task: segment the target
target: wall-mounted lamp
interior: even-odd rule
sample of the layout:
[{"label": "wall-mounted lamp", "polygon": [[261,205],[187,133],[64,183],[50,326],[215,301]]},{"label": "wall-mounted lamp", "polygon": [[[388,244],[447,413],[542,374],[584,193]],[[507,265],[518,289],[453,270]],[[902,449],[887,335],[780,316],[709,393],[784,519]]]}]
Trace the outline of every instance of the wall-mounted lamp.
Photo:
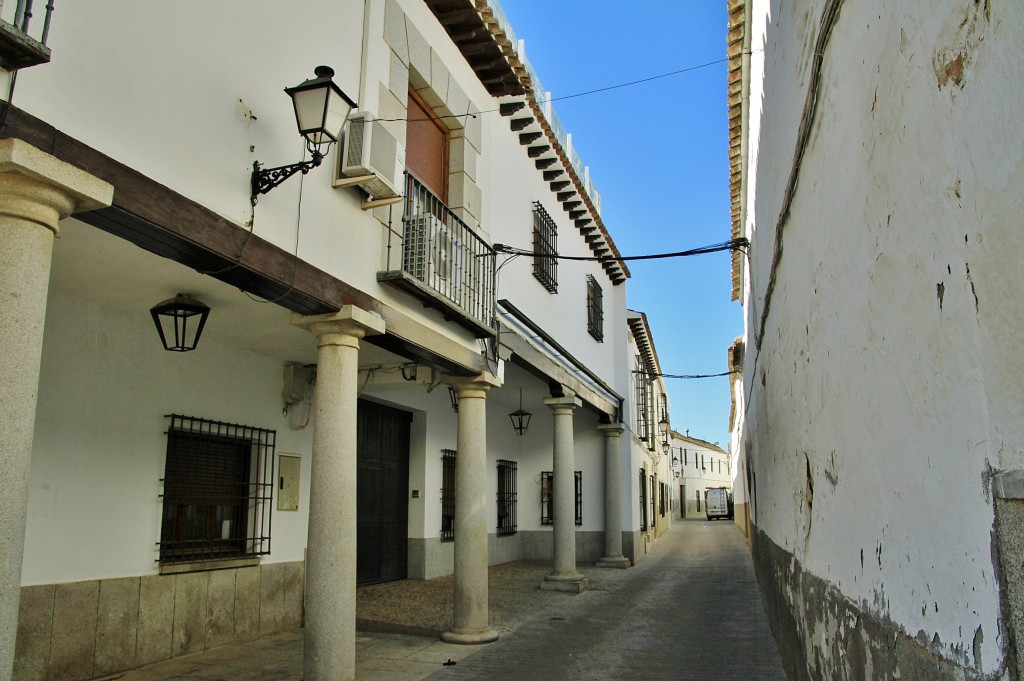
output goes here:
[{"label": "wall-mounted lamp", "polygon": [[254,162],[251,180],[251,202],[255,207],[259,194],[267,193],[296,173],[306,174],[311,169],[320,165],[330,145],[339,139],[350,112],[357,104],[332,81],[334,71],[328,66],[318,66],[315,70],[316,77],[284,91],[292,98],[299,133],[306,138],[306,146],[311,155],[311,160],[274,168],[262,169],[258,161]]},{"label": "wall-mounted lamp", "polygon": [[522,390],[520,387],[520,400],[519,409],[509,414],[510,419],[514,428],[519,435],[522,436],[528,427],[532,414],[522,408]]},{"label": "wall-mounted lamp", "polygon": [[165,350],[183,352],[194,350],[198,343],[210,311],[209,307],[200,301],[180,292],[175,297],[162,302],[153,307],[150,311]]},{"label": "wall-mounted lamp", "polygon": [[670,444],[667,440],[662,442],[662,448],[664,455],[668,455],[670,451]]},{"label": "wall-mounted lamp", "polygon": [[455,413],[458,413],[458,409],[459,399],[456,389],[452,387],[448,387],[448,390],[452,408]]}]

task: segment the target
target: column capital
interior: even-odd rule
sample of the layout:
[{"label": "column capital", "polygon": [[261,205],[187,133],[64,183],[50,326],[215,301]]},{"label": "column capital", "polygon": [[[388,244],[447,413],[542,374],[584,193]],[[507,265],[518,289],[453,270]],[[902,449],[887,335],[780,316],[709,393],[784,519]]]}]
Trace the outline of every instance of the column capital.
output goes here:
[{"label": "column capital", "polygon": [[94,210],[108,206],[112,203],[114,189],[112,185],[19,139],[10,138],[0,140],[0,214],[39,224],[58,234],[58,221],[76,212]]},{"label": "column capital", "polygon": [[543,403],[557,413],[560,410],[567,410],[570,412],[576,408],[582,406],[582,401],[571,391],[566,388],[564,396],[553,396],[544,398]]},{"label": "column capital", "polygon": [[341,340],[330,336],[346,336],[356,342],[367,335],[378,335],[385,332],[385,324],[382,318],[376,314],[348,304],[337,312],[318,315],[302,315],[298,313],[292,313],[292,324],[309,331],[318,337],[319,344],[339,344]]},{"label": "column capital", "polygon": [[493,388],[501,387],[502,381],[497,377],[488,373],[482,373],[469,377],[445,376],[442,380],[443,383],[454,388],[457,392],[460,398],[465,396],[485,398],[488,391]]},{"label": "column capital", "polygon": [[619,437],[626,429],[624,423],[607,423],[597,425],[598,430],[602,431],[606,437]]}]

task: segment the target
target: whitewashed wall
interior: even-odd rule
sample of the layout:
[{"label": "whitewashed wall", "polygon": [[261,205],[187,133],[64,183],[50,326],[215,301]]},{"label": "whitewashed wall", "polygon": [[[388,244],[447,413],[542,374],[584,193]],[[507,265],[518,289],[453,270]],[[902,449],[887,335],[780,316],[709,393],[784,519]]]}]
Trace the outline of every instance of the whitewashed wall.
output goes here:
[{"label": "whitewashed wall", "polygon": [[277,431],[277,452],[301,455],[301,483],[298,512],[272,511],[272,552],[263,562],[304,560],[312,427],[294,431],[282,411],[281,387],[283,360],[222,344],[212,337],[203,337],[201,349],[190,353],[164,352],[145,307],[132,317],[68,295],[58,294],[49,297],[31,471],[23,585],[44,584],[157,573],[162,506],[161,494],[166,450],[167,414],[175,413],[272,429]]},{"label": "whitewashed wall", "polygon": [[760,353],[753,341],[762,313],[783,186],[788,178],[822,2],[795,4],[751,0],[746,3],[753,36],[749,102],[746,230],[753,243],[744,299],[747,318],[745,453],[756,475],[755,524],[810,572],[836,587],[849,600],[948,659],[989,674],[1003,663],[998,585],[993,563],[991,470],[1022,467],[1024,448],[1021,270],[1024,130],[1014,114],[1024,106],[1019,74],[1024,37],[1024,7],[1016,3],[934,2],[927,7],[881,2],[844,3],[825,56],[818,109],[785,236],[785,246]]}]

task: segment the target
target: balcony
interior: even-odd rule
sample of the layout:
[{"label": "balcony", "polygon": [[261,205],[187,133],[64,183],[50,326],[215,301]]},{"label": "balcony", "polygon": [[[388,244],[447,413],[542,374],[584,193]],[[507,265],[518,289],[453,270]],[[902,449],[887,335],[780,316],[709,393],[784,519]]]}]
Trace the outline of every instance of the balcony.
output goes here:
[{"label": "balcony", "polygon": [[[38,20],[34,27],[30,27],[33,16],[33,0],[17,0],[11,23],[0,17],[0,67],[10,70],[29,67],[50,61],[51,50],[46,46],[54,4],[53,0],[46,3],[41,25]],[[0,0],[0,7],[4,4]]]},{"label": "balcony", "polygon": [[440,310],[446,319],[460,324],[479,338],[494,336],[495,292],[495,252],[425,186],[411,174],[406,173],[403,232],[400,249],[389,243],[385,271],[378,272],[377,280],[393,285],[420,299],[425,306]]}]

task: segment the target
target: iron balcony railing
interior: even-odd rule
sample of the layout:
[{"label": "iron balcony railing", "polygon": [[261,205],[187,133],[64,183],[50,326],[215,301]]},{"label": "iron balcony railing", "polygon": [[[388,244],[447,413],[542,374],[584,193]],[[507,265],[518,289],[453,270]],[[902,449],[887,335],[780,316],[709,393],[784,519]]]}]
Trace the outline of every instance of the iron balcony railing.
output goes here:
[{"label": "iron balcony railing", "polygon": [[426,305],[440,308],[446,317],[458,322],[480,337],[493,336],[495,308],[495,254],[492,248],[476,234],[422,183],[411,174],[406,173],[402,244],[400,250],[389,246],[385,271],[378,274],[378,280],[392,283],[423,299]]},{"label": "iron balcony railing", "polygon": [[34,12],[33,6],[39,7],[42,3],[31,0],[7,0],[7,6],[0,0],[0,66],[10,69],[20,69],[50,61],[50,49],[46,46],[55,2],[50,0],[43,6],[41,21],[33,19],[38,12]]}]

